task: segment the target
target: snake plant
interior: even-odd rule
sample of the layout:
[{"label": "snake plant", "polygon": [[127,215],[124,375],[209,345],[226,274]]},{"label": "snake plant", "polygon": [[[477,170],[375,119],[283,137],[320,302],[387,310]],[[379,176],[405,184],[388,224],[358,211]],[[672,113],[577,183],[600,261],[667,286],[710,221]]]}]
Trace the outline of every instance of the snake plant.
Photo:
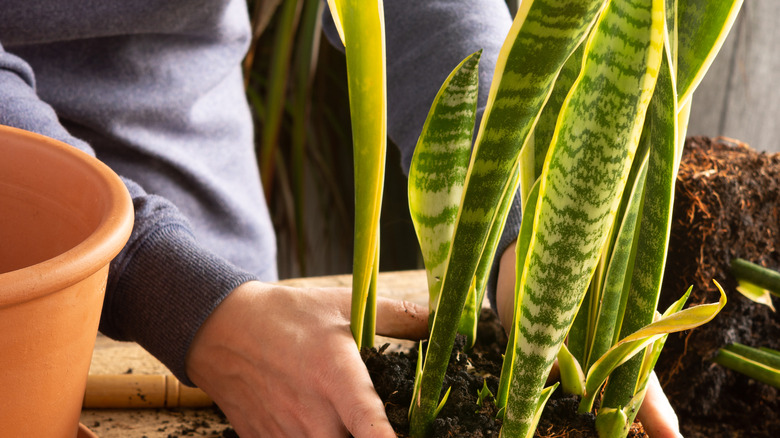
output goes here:
[{"label": "snake plant", "polygon": [[[410,208],[428,272],[432,325],[424,362],[418,367],[410,413],[410,435],[424,437],[445,400],[440,400],[443,379],[457,331],[471,332],[474,309],[479,307],[486,278],[511,201],[519,185],[525,210],[517,245],[514,311],[497,400],[503,420],[503,437],[531,437],[542,408],[552,390],[542,386],[555,358],[560,357],[566,386],[583,395],[583,409],[588,409],[609,375],[597,422],[601,437],[622,436],[642,400],[646,383],[667,333],[689,329],[712,319],[726,302],[722,292],[720,302],[683,309],[687,293],[661,316],[656,310],[668,241],[674,179],[680,159],[691,95],[718,50],[740,6],[741,0],[711,2],[704,0],[570,0],[525,0],[521,4],[499,55],[487,103],[472,151],[470,147],[477,91],[478,52],[467,57],[446,80],[435,99],[413,157],[409,183]],[[372,237],[363,252],[364,264],[356,264],[355,283],[369,284],[378,240]],[[350,42],[347,0],[335,1],[349,58]],[[351,7],[375,11],[359,1]]]},{"label": "snake plant", "polygon": [[[425,364],[418,374],[411,411],[411,435],[424,437],[438,408],[442,378],[460,316],[469,298],[484,280],[479,265],[493,255],[493,233],[502,226],[508,199],[521,180],[525,212],[517,247],[517,274],[514,318],[497,401],[502,410],[505,436],[530,437],[549,391],[541,388],[554,359],[559,356],[568,376],[566,384],[583,394],[583,409],[589,409],[606,378],[618,368],[603,405],[598,422],[601,436],[622,436],[642,399],[645,385],[667,333],[692,328],[713,318],[725,303],[725,293],[717,303],[682,310],[687,294],[662,316],[656,310],[668,240],[674,178],[679,164],[691,94],[723,40],[741,2],[722,2],[716,6],[694,1],[574,1],[561,8],[555,1],[523,1],[501,52],[486,108],[468,168],[463,172],[470,122],[475,95],[474,54],[457,67],[436,98],[416,151],[410,181],[410,205],[425,259],[435,316]],[[446,166],[457,170],[445,178],[433,167]],[[578,341],[570,344],[576,355],[561,347],[567,335]],[[677,25],[681,18],[703,24],[696,28]],[[460,112],[469,114],[456,123],[442,123]],[[453,86],[463,77],[473,82]]]}]

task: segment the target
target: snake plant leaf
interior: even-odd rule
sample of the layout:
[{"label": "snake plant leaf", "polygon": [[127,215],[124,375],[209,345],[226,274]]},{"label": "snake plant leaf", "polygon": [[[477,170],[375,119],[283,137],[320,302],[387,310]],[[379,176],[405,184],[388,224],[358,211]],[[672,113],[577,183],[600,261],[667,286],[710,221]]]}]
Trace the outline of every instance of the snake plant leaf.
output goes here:
[{"label": "snake plant leaf", "polygon": [[780,358],[780,351],[775,350],[767,347],[760,347],[759,350],[769,353],[773,355],[778,358]]},{"label": "snake plant leaf", "polygon": [[[650,346],[646,350],[639,374],[639,378],[637,384],[637,388],[643,388],[645,387],[658,359],[667,339],[666,335],[657,340]],[[655,312],[654,323],[662,317],[670,315],[681,310],[685,305],[694,287],[690,286],[684,295],[674,303],[661,315]],[[639,392],[633,397],[636,398]]]},{"label": "snake plant leaf", "polygon": [[481,389],[477,395],[477,406],[482,407],[485,401],[495,397],[490,390],[487,385],[487,379],[483,379],[483,385]]},{"label": "snake plant leaf", "polygon": [[637,248],[636,241],[640,227],[638,225],[642,204],[647,166],[646,158],[642,167],[634,182],[626,211],[617,233],[616,240],[605,277],[604,287],[600,297],[599,311],[594,324],[593,344],[589,347],[586,370],[617,341],[620,316],[623,312],[627,303],[627,287],[634,268]]},{"label": "snake plant leaf", "polygon": [[772,301],[772,297],[769,290],[762,287],[743,280],[739,280],[736,290],[745,297],[756,303],[768,306],[773,312],[776,311]]},{"label": "snake plant leaf", "polygon": [[570,394],[581,396],[584,394],[585,384],[585,375],[578,361],[571,353],[565,344],[563,344],[557,356],[558,363],[560,374],[561,385],[564,392]]},{"label": "snake plant leaf", "polygon": [[744,0],[677,0],[677,57],[675,66],[677,75],[677,92],[681,103],[687,102],[709,68],[728,34],[742,4]]},{"label": "snake plant leaf", "polygon": [[[650,120],[646,117],[635,158],[628,176],[627,185],[631,190],[624,190],[615,218],[596,270],[588,290],[568,334],[568,344],[571,352],[587,368],[612,345],[619,340],[619,328],[627,301],[627,291],[636,253],[636,238],[639,228],[637,222],[639,217],[625,218],[630,206],[641,208],[642,192],[635,187],[640,181],[644,188],[647,157],[649,153],[650,144],[647,126]],[[628,233],[630,227],[634,232]]]},{"label": "snake plant leaf", "polygon": [[558,73],[568,57],[585,36],[597,14],[603,8],[604,0],[579,0],[561,4],[557,1],[529,0],[522,3],[498,58],[492,85],[474,149],[442,287],[441,297],[432,329],[420,386],[412,401],[411,435],[415,437],[425,436],[430,428],[453,342],[468,291],[487,243],[499,207],[518,168],[518,157],[549,94]]},{"label": "snake plant leaf", "polygon": [[[595,362],[588,372],[585,388],[585,394],[583,398],[581,412],[590,410],[592,403],[600,388],[607,378],[619,365],[623,364],[650,344],[670,333],[692,329],[711,321],[720,311],[727,302],[726,296],[719,284],[715,283],[721,293],[718,303],[700,305],[668,314],[623,339]],[[606,404],[606,408],[616,408]],[[632,398],[636,392],[632,391]]]},{"label": "snake plant leaf", "polygon": [[776,296],[780,296],[780,272],[766,268],[756,264],[740,258],[734,258],[731,263],[731,273],[739,280],[744,280],[763,288],[767,289]]},{"label": "snake plant leaf", "polygon": [[446,403],[451,392],[452,387],[449,387],[446,392],[442,398],[435,411],[434,416],[438,416],[438,415],[441,411]]},{"label": "snake plant leaf", "polygon": [[780,369],[780,353],[771,351],[767,351],[767,349],[760,349],[751,347],[738,343],[733,343],[723,348],[726,350],[744,357],[748,359],[762,363],[773,368]]},{"label": "snake plant leaf", "polygon": [[774,367],[757,359],[742,355],[727,348],[724,348],[719,350],[713,360],[714,362],[752,378],[780,389],[780,367]]},{"label": "snake plant leaf", "polygon": [[449,75],[436,95],[415,148],[408,177],[408,196],[411,216],[421,249],[427,275],[429,294],[429,310],[435,312],[462,194],[471,152],[478,90],[478,65],[481,50],[466,57]]},{"label": "snake plant leaf", "polygon": [[549,145],[551,142],[559,114],[564,101],[579,74],[583,63],[584,45],[580,44],[573,54],[569,58],[561,70],[551,94],[545,106],[540,115],[539,120],[534,130],[533,146],[534,158],[534,167],[533,180],[537,179],[541,174]]},{"label": "snake plant leaf", "polygon": [[[641,215],[641,224],[636,244],[637,250],[627,300],[632,304],[626,307],[620,322],[620,336],[624,337],[652,321],[656,310],[665,267],[671,223],[676,170],[675,166],[677,151],[683,144],[678,144],[677,101],[669,44],[667,39],[663,60],[648,114],[649,138],[653,145],[650,153]],[[635,395],[636,384],[642,363],[642,357],[637,357],[613,375],[605,392],[604,403],[610,407],[622,406]]]},{"label": "snake plant leaf", "polygon": [[298,0],[288,0],[283,3],[275,31],[273,50],[270,65],[264,118],[260,132],[260,152],[258,158],[262,183],[266,199],[270,199],[278,159],[279,141],[286,101],[285,91],[287,87],[291,67],[290,62],[293,50],[293,43],[298,21]]},{"label": "snake plant leaf", "polygon": [[[496,404],[499,409],[504,409],[507,403],[516,348],[515,335],[515,329],[513,325],[508,336],[507,348],[502,365],[502,369],[499,382],[499,388],[496,397]],[[518,236],[516,248],[516,269],[521,269],[524,264],[533,231],[533,216],[529,214],[523,216]],[[538,199],[540,180],[537,180],[530,191],[528,198],[525,204],[527,211],[535,211]],[[516,284],[514,308],[513,312],[517,313],[519,304],[521,300],[517,298],[520,291],[518,288],[519,284]]]},{"label": "snake plant leaf", "polygon": [[[413,394],[417,393],[421,379],[422,372],[423,358],[423,350],[422,343],[418,345],[418,352],[415,373],[415,378],[413,386]],[[410,405],[410,408],[408,412],[408,417],[411,418],[413,405]]]},{"label": "snake plant leaf", "polygon": [[610,408],[606,408],[600,412],[596,419],[596,427],[598,436],[602,438],[611,437],[622,437],[626,436],[625,424],[628,422],[628,417],[626,413],[623,409]]},{"label": "snake plant leaf", "polygon": [[479,261],[473,284],[473,294],[470,289],[461,317],[459,332],[467,337],[467,347],[472,348],[476,340],[476,333],[481,309],[491,268],[496,254],[497,246],[502,235],[509,211],[514,201],[514,195],[518,189],[520,170],[518,166],[511,179],[497,210],[484,248]]},{"label": "snake plant leaf", "polygon": [[355,222],[353,268],[353,289],[351,319],[351,330],[359,347],[373,346],[373,336],[364,337],[364,325],[373,323],[365,318],[372,315],[375,304],[369,300],[373,273],[378,265],[378,229],[382,195],[386,154],[387,123],[384,24],[382,0],[345,0],[336,2],[336,9],[344,29],[350,109],[351,114],[361,115],[352,119],[353,149],[355,172],[355,196]]},{"label": "snake plant leaf", "polygon": [[626,407],[621,409],[609,408],[601,408],[596,418],[595,425],[599,438],[623,438],[627,436],[634,417],[639,409],[644,398],[647,388],[644,387],[630,400]]},{"label": "snake plant leaf", "polygon": [[663,2],[639,4],[611,1],[601,15],[585,47],[585,60],[580,74],[564,104],[542,174],[538,205],[534,213],[534,232],[523,269],[518,271],[522,303],[514,321],[517,347],[509,398],[503,429],[507,436],[524,436],[536,426],[530,420],[544,380],[567,333],[594,271],[613,221],[634,158],[646,113],[661,62],[663,47]]},{"label": "snake plant leaf", "polygon": [[[541,391],[540,396],[537,402],[532,419],[533,424],[538,424],[539,421],[543,412],[544,407],[552,394],[559,385],[559,383],[557,382],[551,386],[545,388]],[[527,433],[524,438],[533,438],[535,430],[531,429]],[[501,436],[507,436],[502,429]]]}]

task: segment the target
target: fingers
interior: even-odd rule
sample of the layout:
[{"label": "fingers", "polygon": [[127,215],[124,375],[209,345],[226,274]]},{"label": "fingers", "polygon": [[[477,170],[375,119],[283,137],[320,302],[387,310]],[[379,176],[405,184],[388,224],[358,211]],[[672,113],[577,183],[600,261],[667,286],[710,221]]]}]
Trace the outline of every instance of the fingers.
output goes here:
[{"label": "fingers", "polygon": [[367,438],[371,437],[384,438],[395,438],[396,436],[386,416],[384,406],[376,392],[367,370],[364,365],[357,350],[351,343],[339,353],[343,358],[338,364],[327,370],[328,376],[324,376],[321,382],[331,382],[326,385],[325,392],[332,395],[331,401],[338,415],[351,434],[357,438]]},{"label": "fingers", "polygon": [[664,393],[661,386],[654,371],[649,378],[647,393],[637,416],[650,438],[681,438],[677,416]]},{"label": "fingers", "polygon": [[377,300],[377,334],[390,337],[416,340],[425,338],[428,334],[428,308],[410,302],[394,300],[387,298],[379,297]]}]

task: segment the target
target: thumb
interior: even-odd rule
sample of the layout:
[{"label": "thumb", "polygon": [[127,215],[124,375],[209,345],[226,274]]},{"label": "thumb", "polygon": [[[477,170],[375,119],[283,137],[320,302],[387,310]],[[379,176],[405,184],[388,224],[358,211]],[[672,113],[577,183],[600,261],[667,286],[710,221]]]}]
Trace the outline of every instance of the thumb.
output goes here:
[{"label": "thumb", "polygon": [[428,336],[428,308],[411,302],[395,300],[378,296],[377,301],[377,316],[376,320],[377,328],[377,334],[390,337],[415,340],[422,339]]}]

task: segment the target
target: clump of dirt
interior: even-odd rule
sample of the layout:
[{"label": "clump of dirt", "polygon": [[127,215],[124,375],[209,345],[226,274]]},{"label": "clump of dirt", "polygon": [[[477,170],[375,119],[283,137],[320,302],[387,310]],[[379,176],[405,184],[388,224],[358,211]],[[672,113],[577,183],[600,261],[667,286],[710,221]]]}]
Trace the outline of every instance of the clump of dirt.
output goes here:
[{"label": "clump of dirt", "polygon": [[[690,438],[717,436],[780,437],[780,391],[710,362],[718,349],[733,342],[780,349],[780,317],[766,306],[754,303],[736,292],[736,282],[729,270],[731,260],[738,257],[774,269],[780,268],[778,240],[780,233],[780,154],[760,153],[735,140],[691,137],[687,142],[677,181],[671,238],[660,308],[665,308],[693,284],[689,305],[717,301],[719,294],[712,281],[717,279],[726,292],[729,302],[714,320],[699,328],[669,336],[656,368],[663,387],[679,416],[683,435]],[[774,298],[775,307],[780,306],[780,300]]]},{"label": "clump of dirt", "polygon": [[[507,341],[505,332],[493,310],[483,309],[478,328],[476,345],[471,352],[463,352],[465,338],[458,336],[450,359],[443,389],[452,388],[449,398],[434,424],[432,437],[474,437],[479,438],[498,437],[502,422],[496,418],[497,409],[492,399],[485,400],[481,406],[477,405],[478,394],[485,382],[492,394],[497,393],[503,355]],[[407,352],[385,353],[383,348],[378,351],[374,349],[363,349],[363,357],[379,396],[385,403],[387,415],[396,432],[398,437],[407,437],[409,429],[408,410],[411,400],[418,352],[416,347]],[[537,431],[537,436],[541,438],[565,437],[572,438],[596,437],[594,414],[578,414],[579,397],[563,395],[560,389],[554,393],[544,409]],[[640,423],[636,423],[629,436],[635,438],[646,437]]]},{"label": "clump of dirt", "polygon": [[[506,344],[506,337],[493,312],[483,311],[478,332],[477,346],[470,352],[464,352],[465,338],[458,335],[450,360],[443,388],[452,388],[448,399],[434,425],[433,437],[467,436],[472,437],[498,437],[502,421],[496,419],[497,410],[492,400],[488,400],[477,406],[477,396],[485,383],[493,395],[497,392],[501,365],[501,354]],[[376,390],[386,407],[386,413],[399,437],[407,437],[409,432],[408,411],[411,402],[418,351],[417,346],[408,352],[384,353],[384,349],[364,349],[362,353]]]}]

